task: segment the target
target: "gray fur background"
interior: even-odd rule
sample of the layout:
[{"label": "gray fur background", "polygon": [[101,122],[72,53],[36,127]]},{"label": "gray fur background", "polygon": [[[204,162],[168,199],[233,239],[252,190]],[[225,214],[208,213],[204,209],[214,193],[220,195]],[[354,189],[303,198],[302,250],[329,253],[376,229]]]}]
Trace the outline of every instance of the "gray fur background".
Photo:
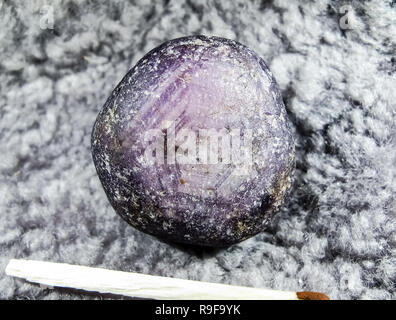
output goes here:
[{"label": "gray fur background", "polygon": [[[286,290],[313,290],[326,292],[332,299],[396,299],[396,199],[396,150],[396,1],[202,1],[7,1],[0,1],[0,299],[93,299],[101,295],[65,290],[50,290],[5,276],[4,270],[9,258],[24,258],[63,262],[182,278]],[[95,119],[106,98],[128,70],[148,51],[166,40],[191,34],[217,35],[240,41],[259,53],[267,62],[281,87],[285,103],[297,135],[297,167],[295,187],[290,200],[266,232],[224,250],[205,250],[166,243],[135,230],[114,213],[108,202],[95,171],[90,152],[90,134]],[[340,10],[343,5],[350,5],[353,10],[345,21]],[[340,28],[340,22],[346,22],[349,29]],[[45,17],[54,12],[53,22]]]}]

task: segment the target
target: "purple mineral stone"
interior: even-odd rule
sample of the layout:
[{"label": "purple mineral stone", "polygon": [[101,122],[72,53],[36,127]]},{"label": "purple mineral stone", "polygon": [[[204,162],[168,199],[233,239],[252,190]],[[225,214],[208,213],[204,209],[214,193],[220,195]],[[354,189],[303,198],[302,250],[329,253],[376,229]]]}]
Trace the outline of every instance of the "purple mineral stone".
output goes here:
[{"label": "purple mineral stone", "polygon": [[206,246],[226,246],[246,239],[262,231],[282,204],[290,189],[294,170],[294,141],[280,93],[274,78],[263,60],[250,49],[234,41],[217,37],[191,36],[169,41],[150,51],[126,75],[111,94],[98,116],[92,132],[92,153],[97,172],[110,202],[118,214],[139,230],[173,241]]}]

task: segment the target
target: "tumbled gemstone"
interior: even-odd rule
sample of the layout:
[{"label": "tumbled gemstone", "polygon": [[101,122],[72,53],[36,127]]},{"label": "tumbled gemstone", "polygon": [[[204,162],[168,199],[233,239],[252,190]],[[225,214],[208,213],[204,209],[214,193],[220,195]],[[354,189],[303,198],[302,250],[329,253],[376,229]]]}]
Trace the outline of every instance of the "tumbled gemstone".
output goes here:
[{"label": "tumbled gemstone", "polygon": [[168,41],[146,54],[126,75],[111,94],[98,116],[92,132],[92,153],[97,172],[110,202],[116,211],[129,223],[140,230],[168,240],[206,246],[226,246],[246,239],[263,230],[284,201],[290,190],[294,168],[294,140],[281,95],[273,76],[263,60],[254,52],[245,46],[234,41],[217,37],[191,36]]}]

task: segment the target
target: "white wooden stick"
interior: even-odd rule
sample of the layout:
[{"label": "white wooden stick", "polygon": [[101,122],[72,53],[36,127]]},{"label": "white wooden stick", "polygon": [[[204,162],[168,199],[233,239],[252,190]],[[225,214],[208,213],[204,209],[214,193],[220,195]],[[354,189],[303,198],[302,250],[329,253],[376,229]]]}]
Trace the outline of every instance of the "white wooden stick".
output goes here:
[{"label": "white wooden stick", "polygon": [[31,282],[52,286],[73,288],[82,290],[116,294],[125,296],[156,299],[187,300],[201,299],[206,300],[216,299],[223,300],[243,300],[247,299],[258,300],[299,300],[303,299],[310,300],[328,300],[327,296],[322,293],[310,292],[303,292],[281,291],[203,282],[156,276],[147,275],[136,273],[118,271],[67,264],[27,260],[21,260],[11,259],[5,270],[7,275],[25,279]]}]

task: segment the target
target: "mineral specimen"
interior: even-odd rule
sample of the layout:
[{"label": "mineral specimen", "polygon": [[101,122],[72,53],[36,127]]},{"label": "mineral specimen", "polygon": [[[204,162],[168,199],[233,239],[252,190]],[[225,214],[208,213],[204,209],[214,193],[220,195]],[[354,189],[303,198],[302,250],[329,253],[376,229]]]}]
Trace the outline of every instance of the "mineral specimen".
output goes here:
[{"label": "mineral specimen", "polygon": [[128,223],[142,231],[172,241],[208,246],[225,246],[247,239],[263,230],[284,201],[291,188],[294,165],[294,140],[281,95],[273,76],[262,59],[247,47],[234,41],[217,37],[191,36],[168,41],[146,54],[125,76],[107,100],[95,123],[92,134],[92,149],[94,164],[111,205]]}]

